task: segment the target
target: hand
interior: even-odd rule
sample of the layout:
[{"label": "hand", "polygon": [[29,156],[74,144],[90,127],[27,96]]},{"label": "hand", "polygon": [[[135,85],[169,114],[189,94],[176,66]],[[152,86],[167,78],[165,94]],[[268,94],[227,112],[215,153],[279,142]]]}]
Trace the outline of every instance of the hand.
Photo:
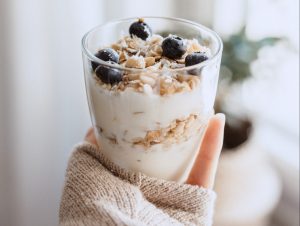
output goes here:
[{"label": "hand", "polygon": [[[225,116],[222,114],[215,114],[210,120],[203,139],[199,153],[196,159],[191,171],[188,179],[186,183],[192,185],[197,185],[209,189],[213,189],[218,163],[223,144],[223,140],[225,121]],[[95,145],[97,145],[97,141],[92,128],[90,128],[85,138],[86,141]]]}]

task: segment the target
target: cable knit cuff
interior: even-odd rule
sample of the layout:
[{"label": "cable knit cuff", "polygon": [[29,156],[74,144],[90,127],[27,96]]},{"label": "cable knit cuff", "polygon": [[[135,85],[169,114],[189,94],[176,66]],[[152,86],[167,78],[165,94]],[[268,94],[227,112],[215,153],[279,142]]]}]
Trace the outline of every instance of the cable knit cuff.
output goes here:
[{"label": "cable knit cuff", "polygon": [[[149,177],[141,173],[135,172],[130,172],[119,167],[110,161],[101,153],[97,147],[88,143],[84,143],[77,146],[75,150],[85,152],[97,159],[98,161],[114,175],[138,187],[141,191],[146,199],[165,212],[179,221],[182,222],[182,220],[187,221],[193,225],[206,225],[204,226],[212,225],[213,212],[216,195],[214,191],[193,185],[183,184],[179,184],[175,182]],[[205,224],[201,223],[205,221]]]}]

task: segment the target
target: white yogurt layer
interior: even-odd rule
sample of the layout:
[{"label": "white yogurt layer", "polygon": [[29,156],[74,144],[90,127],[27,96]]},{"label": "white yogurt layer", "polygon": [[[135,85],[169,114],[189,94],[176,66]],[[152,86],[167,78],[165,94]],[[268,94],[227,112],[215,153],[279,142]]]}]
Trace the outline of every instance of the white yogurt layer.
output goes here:
[{"label": "white yogurt layer", "polygon": [[[208,71],[203,71],[199,84],[195,88],[190,91],[177,93],[170,95],[162,96],[156,93],[150,91],[138,92],[132,88],[128,88],[123,91],[114,91],[103,88],[96,80],[95,76],[91,72],[87,77],[86,82],[89,101],[93,124],[96,129],[97,139],[101,147],[101,151],[112,161],[123,168],[144,173],[150,176],[170,180],[182,182],[186,179],[200,145],[202,135],[212,111],[217,82],[214,80],[219,76],[215,76],[219,68],[213,67]],[[191,115],[196,115],[197,117],[183,139],[179,140],[174,138],[166,142],[152,143],[148,146],[133,143],[138,139],[143,139],[149,131],[154,131],[169,127],[174,121],[187,119]]]}]

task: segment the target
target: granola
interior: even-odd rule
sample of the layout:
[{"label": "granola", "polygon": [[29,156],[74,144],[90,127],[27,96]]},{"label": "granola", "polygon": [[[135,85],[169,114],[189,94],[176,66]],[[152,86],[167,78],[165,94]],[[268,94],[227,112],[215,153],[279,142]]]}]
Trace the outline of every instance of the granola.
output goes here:
[{"label": "granola", "polygon": [[[186,43],[187,49],[184,55],[179,59],[174,60],[167,58],[162,55],[163,51],[161,46],[164,39],[161,35],[154,34],[146,40],[143,40],[135,36],[125,36],[115,43],[110,46],[113,49],[119,54],[119,64],[125,68],[146,69],[142,71],[131,72],[130,70],[124,70],[122,81],[117,84],[113,85],[103,83],[96,75],[94,77],[103,88],[115,91],[123,91],[128,88],[134,89],[134,91],[148,94],[152,93],[156,93],[163,96],[184,92],[188,92],[196,88],[200,82],[200,78],[191,74],[183,74],[178,72],[172,72],[172,69],[182,68],[185,67],[185,57],[189,54],[195,52],[204,52],[208,55],[210,54],[210,50],[206,47],[199,44],[198,40],[194,39],[189,40],[185,38],[184,42]],[[163,73],[165,69],[167,73]]]},{"label": "granola", "polygon": [[145,137],[141,138],[137,138],[133,139],[132,144],[135,145],[139,145],[143,146],[147,149],[153,145],[160,144],[165,144],[169,145],[170,144],[179,143],[185,140],[188,140],[189,136],[191,136],[193,130],[195,132],[199,130],[201,126],[200,121],[200,117],[196,114],[192,114],[187,117],[188,118],[182,119],[177,119],[173,121],[172,122],[168,127],[150,131],[147,131]]}]

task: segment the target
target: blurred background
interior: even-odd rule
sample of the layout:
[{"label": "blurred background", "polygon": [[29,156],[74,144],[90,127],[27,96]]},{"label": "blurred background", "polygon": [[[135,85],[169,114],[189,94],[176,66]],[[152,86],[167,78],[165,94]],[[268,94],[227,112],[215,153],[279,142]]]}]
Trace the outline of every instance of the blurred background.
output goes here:
[{"label": "blurred background", "polygon": [[67,161],[73,146],[82,140],[87,128],[91,125],[85,93],[80,42],[85,32],[97,25],[116,18],[147,15],[179,17],[194,20],[212,28],[218,32],[224,41],[224,53],[216,109],[227,114],[227,120],[224,148],[217,177],[216,188],[219,195],[214,226],[299,226],[299,0],[163,0],[86,0],[45,1],[37,0],[0,0],[0,226],[33,226],[37,225],[52,226],[58,224],[58,209]]}]

